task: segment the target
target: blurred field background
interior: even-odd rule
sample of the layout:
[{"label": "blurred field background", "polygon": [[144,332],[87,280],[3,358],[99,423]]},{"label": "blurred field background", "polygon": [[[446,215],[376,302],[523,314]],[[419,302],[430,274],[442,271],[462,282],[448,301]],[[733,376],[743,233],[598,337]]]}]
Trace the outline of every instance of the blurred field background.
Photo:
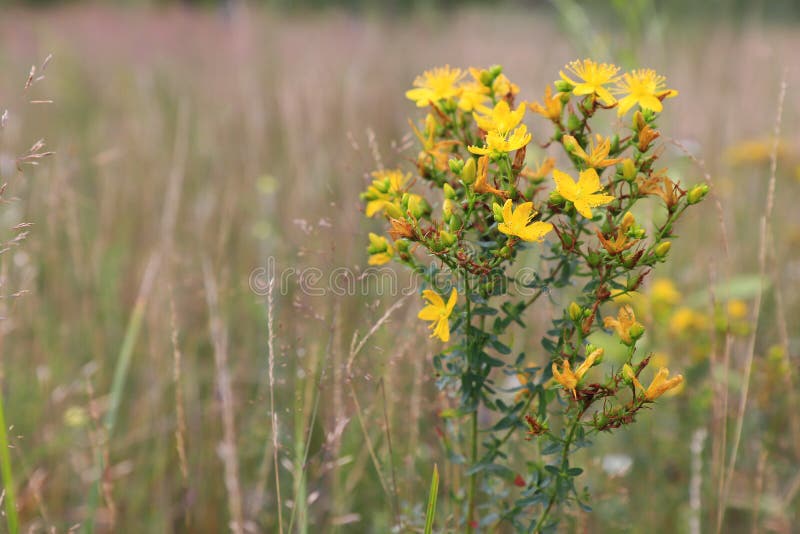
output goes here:
[{"label": "blurred field background", "polygon": [[[451,402],[435,390],[430,360],[439,345],[427,342],[426,325],[416,319],[420,299],[379,296],[379,286],[364,295],[307,295],[295,281],[269,305],[262,276],[253,290],[251,273],[275,260],[275,268],[364,269],[366,237],[379,223],[365,221],[357,195],[376,166],[410,165],[417,152],[406,121],[418,112],[403,95],[417,74],[434,65],[481,66],[500,63],[528,101],[537,100],[567,61],[588,55],[628,67],[653,67],[679,92],[660,121],[673,167],[687,185],[710,179],[714,195],[683,221],[669,261],[635,304],[647,326],[649,350],[687,376],[687,387],[628,429],[598,439],[581,481],[591,488],[594,513],[573,512],[565,532],[713,532],[724,507],[723,532],[796,532],[800,514],[800,415],[797,411],[800,282],[800,99],[800,10],[790,2],[597,2],[588,7],[561,0],[527,5],[323,3],[219,6],[78,4],[3,7],[0,19],[0,109],[9,108],[10,120],[0,139],[0,175],[8,184],[0,210],[3,239],[12,239],[20,222],[32,223],[28,237],[1,254],[0,346],[5,412],[22,531],[45,532],[81,529],[93,515],[98,532],[223,532],[233,520],[246,532],[277,532],[279,521],[291,532],[405,532],[421,527],[433,465],[443,470],[436,529],[451,532],[457,512],[444,493],[464,489],[445,459],[438,413]],[[545,302],[529,314],[530,331],[510,341],[533,362],[543,354],[537,342],[552,308]],[[18,174],[13,160],[41,137],[57,154]],[[771,154],[776,154],[775,199],[765,242],[761,226],[767,210]],[[52,52],[45,79],[23,93],[27,72]],[[520,439],[512,462],[521,467],[536,447]],[[786,86],[777,151],[772,143],[783,80]],[[528,114],[535,141],[545,139],[550,129]],[[94,505],[92,491],[102,458],[103,482]],[[278,422],[276,440],[270,420],[271,391]],[[108,416],[115,420],[111,437],[101,429]],[[28,105],[30,99],[54,99],[54,104]]]}]

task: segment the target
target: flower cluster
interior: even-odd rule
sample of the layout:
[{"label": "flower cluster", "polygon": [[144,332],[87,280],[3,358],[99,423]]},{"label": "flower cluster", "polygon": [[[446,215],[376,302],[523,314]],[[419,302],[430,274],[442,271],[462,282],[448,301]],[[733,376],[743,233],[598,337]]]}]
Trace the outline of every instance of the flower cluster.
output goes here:
[{"label": "flower cluster", "polygon": [[[636,351],[645,330],[631,307],[613,301],[639,289],[649,272],[668,257],[675,224],[688,207],[701,201],[709,189],[704,183],[687,189],[658,164],[663,154],[657,120],[666,100],[678,95],[653,69],[639,69],[621,73],[617,66],[586,59],[569,63],[552,86],[546,86],[542,102],[520,101],[520,88],[506,77],[499,66],[482,69],[435,68],[418,77],[405,95],[427,114],[412,128],[422,147],[415,160],[416,179],[400,170],[376,171],[362,197],[367,217],[384,217],[388,236],[369,234],[370,264],[381,264],[394,260],[420,274],[429,284],[422,294],[427,303],[418,317],[431,323],[432,337],[451,346],[433,359],[440,385],[460,392],[458,414],[476,416],[479,404],[500,415],[478,456],[474,445],[470,478],[473,482],[480,465],[502,461],[507,440],[493,436],[504,429],[525,430],[547,449],[563,453],[552,469],[530,476],[522,486],[520,511],[536,503],[543,505],[537,528],[546,527],[552,506],[569,499],[570,492],[548,483],[542,473],[569,478],[576,476],[568,465],[578,434],[607,430],[631,423],[639,409],[682,384],[683,376],[670,377],[665,367],[654,373],[647,368],[651,358]],[[524,325],[524,311],[550,290],[572,292],[580,290],[566,310],[555,316],[541,343],[548,354],[507,359],[506,335],[513,324]],[[626,356],[617,368],[602,364],[605,349],[591,339],[600,329],[614,333]],[[521,392],[512,406],[498,401],[494,381],[501,372],[519,377]],[[513,269],[534,261],[538,273],[521,294],[508,285]],[[544,118],[553,131],[536,144],[525,121],[528,110]],[[642,219],[637,204],[650,198],[663,207],[656,220]],[[467,531],[474,520],[476,495],[470,491],[465,511]],[[554,403],[554,395],[535,395],[562,387],[567,403]],[[448,273],[452,289],[438,287],[442,272]],[[645,389],[640,382],[641,373],[652,373],[652,383]],[[594,120],[610,110],[611,121]],[[602,133],[602,124],[615,124],[611,132]],[[537,363],[527,369],[524,362],[532,359]],[[561,425],[547,423],[559,417]],[[566,435],[550,429],[565,428]]]}]

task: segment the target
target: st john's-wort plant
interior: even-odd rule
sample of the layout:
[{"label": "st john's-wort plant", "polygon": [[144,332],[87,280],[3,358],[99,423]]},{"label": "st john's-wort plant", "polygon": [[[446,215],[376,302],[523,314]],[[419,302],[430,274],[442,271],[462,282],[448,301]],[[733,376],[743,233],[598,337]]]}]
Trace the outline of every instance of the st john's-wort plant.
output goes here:
[{"label": "st john's-wort plant", "polygon": [[[688,207],[701,201],[709,190],[705,183],[688,189],[671,178],[659,161],[664,151],[657,121],[667,99],[678,96],[654,70],[640,69],[620,74],[619,67],[586,59],[569,63],[540,102],[517,102],[519,87],[506,77],[499,66],[466,72],[447,66],[424,72],[405,95],[427,114],[411,127],[422,145],[413,174],[399,169],[375,171],[363,198],[367,217],[384,217],[388,235],[369,234],[369,264],[399,262],[426,280],[419,319],[427,321],[443,349],[433,360],[438,386],[457,398],[457,408],[444,411],[447,459],[463,467],[464,489],[451,495],[462,506],[457,529],[467,532],[506,521],[520,531],[553,531],[565,507],[572,504],[588,509],[586,492],[576,485],[582,469],[572,464],[575,451],[591,445],[590,436],[634,423],[639,412],[682,383],[682,375],[672,377],[666,368],[649,370],[650,355],[636,349],[644,330],[629,305],[618,305],[614,299],[638,290],[649,273],[668,258],[676,224]],[[512,328],[526,329],[527,310],[556,292],[573,299],[553,316],[537,352],[514,354],[508,342]],[[527,161],[532,135],[523,121],[528,110],[543,116],[552,124],[553,133],[542,146],[549,156],[536,164]],[[605,350],[590,341],[592,334],[603,329],[613,332],[625,351],[624,365],[600,366]],[[511,469],[508,448],[512,436],[525,435],[530,453],[524,474]],[[661,205],[652,220],[636,220],[634,206],[649,196]],[[537,273],[521,286],[510,283],[514,270],[535,258]],[[517,377],[520,386],[508,397],[505,377]]]}]

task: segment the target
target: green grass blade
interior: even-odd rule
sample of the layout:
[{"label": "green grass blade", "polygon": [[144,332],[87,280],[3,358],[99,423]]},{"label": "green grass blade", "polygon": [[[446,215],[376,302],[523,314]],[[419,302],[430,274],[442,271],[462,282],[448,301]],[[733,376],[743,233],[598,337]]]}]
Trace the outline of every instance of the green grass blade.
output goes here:
[{"label": "green grass blade", "polygon": [[10,534],[17,534],[18,530],[18,518],[16,508],[16,499],[15,490],[12,473],[6,422],[5,421],[3,400],[0,394],[0,467],[2,470],[2,480],[5,493],[5,501],[6,519],[8,530]]},{"label": "green grass blade", "polygon": [[[123,392],[134,350],[141,327],[146,306],[146,300],[141,298],[137,301],[128,323],[122,345],[118,356],[110,393],[110,405],[104,421],[107,441],[110,442],[115,428],[118,412],[121,404]],[[100,499],[100,488],[105,467],[103,463],[102,451],[98,451],[96,462],[98,473],[97,477],[90,490],[87,506],[88,510],[87,518],[82,530],[86,534],[92,534],[94,530],[95,515]]]},{"label": "green grass blade", "polygon": [[427,506],[426,519],[424,533],[427,534],[431,534],[432,532],[434,522],[438,492],[439,478],[438,467],[435,463],[431,483]]}]

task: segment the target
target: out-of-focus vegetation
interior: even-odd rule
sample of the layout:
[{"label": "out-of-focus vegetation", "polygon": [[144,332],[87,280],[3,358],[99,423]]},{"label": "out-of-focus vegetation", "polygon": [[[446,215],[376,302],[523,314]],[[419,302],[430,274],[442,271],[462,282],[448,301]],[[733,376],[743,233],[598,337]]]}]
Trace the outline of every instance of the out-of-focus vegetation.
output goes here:
[{"label": "out-of-focus vegetation", "polygon": [[[621,33],[603,25],[602,19],[625,11],[560,2],[533,11],[523,6],[414,11],[400,20],[335,10],[286,14],[268,10],[116,9],[71,5],[36,11],[8,10],[0,22],[0,107],[13,111],[0,143],[0,174],[8,185],[0,211],[3,232],[22,222],[33,223],[28,240],[1,255],[3,286],[1,335],[3,391],[22,528],[65,530],[94,516],[99,531],[223,531],[234,517],[252,531],[291,531],[386,532],[395,524],[423,526],[433,464],[440,464],[440,493],[464,486],[443,464],[439,413],[453,404],[434,388],[426,326],[416,319],[418,300],[382,296],[374,283],[365,295],[309,295],[296,273],[318,267],[326,277],[338,267],[365,268],[368,225],[361,220],[358,197],[370,170],[415,158],[418,150],[405,132],[415,108],[401,97],[417,73],[436,64],[504,65],[506,74],[524,88],[544,87],[566,62],[584,54],[655,68],[680,92],[662,126],[674,135],[667,148],[677,165],[674,177],[693,184],[709,177],[714,196],[682,223],[666,279],[651,282],[634,305],[648,327],[648,344],[669,368],[684,371],[687,386],[630,430],[602,440],[581,479],[593,494],[594,512],[575,512],[569,525],[581,531],[714,531],[723,508],[722,532],[792,531],[798,520],[800,419],[796,413],[800,252],[798,113],[800,28],[783,23],[794,10],[790,3],[741,3],[743,16],[717,22],[693,4],[678,20],[668,16],[681,2],[643,4]],[[17,174],[13,158],[43,136],[58,154],[35,168]],[[272,337],[260,271],[269,261],[295,273],[274,290]],[[546,302],[527,316],[532,338],[508,340],[534,364],[544,352],[532,342],[550,311]],[[45,81],[22,94],[29,67],[50,53],[55,54]],[[762,235],[773,152],[777,154],[776,195],[765,242]],[[782,79],[787,88],[777,152],[772,137]],[[435,526],[443,530],[453,512],[440,497]],[[127,334],[130,364],[113,386]],[[274,392],[278,451],[274,454],[269,392]],[[533,449],[522,439],[512,447],[521,465]],[[119,403],[112,438],[104,430],[104,418]],[[102,473],[96,510],[88,496]],[[38,98],[55,100],[50,106],[25,103]],[[274,364],[273,383],[269,374],[270,339]],[[537,142],[543,125],[530,122]]]}]

